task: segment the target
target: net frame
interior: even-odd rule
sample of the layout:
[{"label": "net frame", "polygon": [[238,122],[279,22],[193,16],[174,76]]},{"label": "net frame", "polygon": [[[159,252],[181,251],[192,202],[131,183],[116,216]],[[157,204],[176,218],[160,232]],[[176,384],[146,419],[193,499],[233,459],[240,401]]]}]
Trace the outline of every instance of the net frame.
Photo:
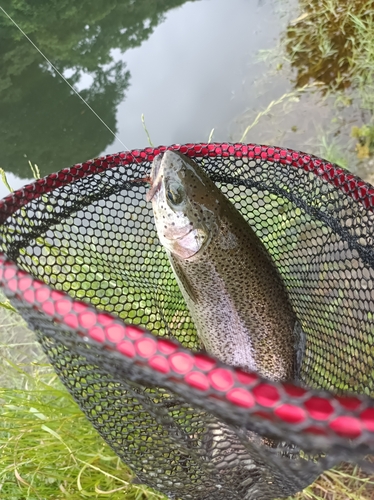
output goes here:
[{"label": "net frame", "polygon": [[[76,338],[70,345],[87,344],[105,354],[97,363],[104,371],[113,370],[111,363],[115,359],[116,376],[130,376],[134,382],[167,388],[190,404],[208,411],[226,423],[291,442],[313,453],[328,452],[347,459],[353,450],[358,457],[374,450],[374,399],[360,395],[337,395],[330,391],[310,390],[297,384],[271,382],[253,373],[248,373],[228,366],[204,354],[193,352],[170,339],[157,337],[140,326],[126,324],[118,318],[75,299],[63,292],[55,290],[21,269],[5,255],[0,254],[0,284],[11,301],[35,328],[35,322],[45,323],[51,331],[57,327],[74,334]],[[313,156],[287,149],[264,146],[236,144],[202,144],[149,148],[111,155],[79,164],[36,181],[13,193],[0,202],[0,224],[4,224],[6,220],[30,201],[81,178],[100,173],[113,166],[148,162],[165,149],[173,149],[192,157],[245,157],[256,160],[275,162],[290,167],[302,169],[333,185],[369,211],[373,211],[374,188],[357,177],[330,163]],[[363,253],[363,260],[373,265],[371,255]]]},{"label": "net frame", "polygon": [[[176,341],[157,336],[139,326],[127,324],[109,313],[97,310],[86,303],[74,299],[64,292],[54,290],[43,282],[34,278],[7,259],[4,255],[0,255],[0,283],[9,299],[20,311],[23,316],[29,319],[29,310],[33,309],[65,328],[72,330],[86,343],[94,345],[132,368],[134,381],[167,388],[199,407],[203,398],[203,407],[216,416],[234,425],[243,426],[259,433],[289,440],[309,450],[321,452],[331,450],[334,446],[369,452],[374,449],[374,399],[364,396],[338,396],[332,391],[309,390],[296,383],[270,381],[253,372],[246,372],[223,363],[205,354],[197,353],[183,347]],[[101,367],[107,369],[107,360],[96,360]]]}]

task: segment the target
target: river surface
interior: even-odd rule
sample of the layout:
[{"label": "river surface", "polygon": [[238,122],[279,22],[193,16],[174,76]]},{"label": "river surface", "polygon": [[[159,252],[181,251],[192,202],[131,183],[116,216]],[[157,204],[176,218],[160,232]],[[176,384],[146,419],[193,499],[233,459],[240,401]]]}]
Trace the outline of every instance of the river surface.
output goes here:
[{"label": "river surface", "polygon": [[[65,82],[49,68],[27,39],[20,34],[15,26],[8,26],[8,31],[17,37],[17,43],[27,56],[33,51],[36,61],[25,69],[22,79],[14,77],[14,84],[18,85],[19,95],[5,111],[12,115],[11,122],[15,129],[19,123],[19,130],[9,135],[10,141],[2,146],[3,152],[2,168],[22,178],[30,176],[28,160],[38,164],[43,175],[99,155],[129,149],[146,147],[149,143],[140,118],[143,113],[152,142],[156,145],[177,143],[207,141],[211,130],[215,129],[214,140],[225,141],[230,138],[230,125],[242,111],[256,105],[256,96],[251,90],[253,83],[261,74],[261,64],[255,63],[259,49],[271,48],[286,23],[285,17],[280,15],[276,1],[246,0],[201,0],[186,3],[159,13],[163,15],[149,36],[145,36],[138,46],[118,49],[114,41],[107,51],[112,61],[106,68],[122,63],[122,74],[129,75],[125,90],[119,84],[115,90],[105,80],[95,92],[103,92],[104,104],[94,96],[89,101],[92,106],[116,134],[117,140],[109,133],[95,115],[74,96]],[[68,78],[80,73],[74,87],[84,94],[94,85],[95,71],[87,71],[83,63],[74,67],[76,46],[72,45],[72,68],[66,55],[59,65],[60,71]],[[38,41],[37,34],[30,32],[30,38],[56,66],[57,49]],[[15,187],[23,184],[25,180],[9,175],[10,183]],[[134,15],[134,26],[141,21],[146,27],[149,19]],[[82,126],[92,130],[91,139],[81,131]],[[12,18],[23,26],[15,11]],[[58,31],[63,40],[63,22]],[[98,65],[103,51],[97,51]],[[38,125],[37,131],[33,125],[34,118]],[[82,43],[78,36],[77,44]],[[77,134],[81,140],[76,142]]]},{"label": "river surface", "polygon": [[[342,130],[347,123],[361,125],[364,121],[359,107],[343,109],[337,117],[335,96],[322,95],[318,88],[319,81],[309,81],[306,89],[298,93],[295,89],[295,68],[288,67],[279,55],[288,28],[298,22],[304,11],[296,0],[199,0],[191,1],[171,0],[153,4],[153,10],[149,12],[149,1],[98,2],[95,11],[90,11],[86,4],[70,13],[66,5],[52,15],[48,9],[53,0],[45,0],[27,12],[20,11],[15,1],[9,0],[3,7],[16,23],[28,34],[30,42],[0,10],[0,29],[4,42],[0,47],[0,167],[4,169],[13,188],[22,187],[32,176],[28,162],[37,163],[42,176],[99,155],[148,146],[148,139],[141,120],[143,114],[153,145],[207,141],[213,129],[213,141],[245,141],[284,146],[327,156],[332,148],[350,142],[351,156],[354,148],[348,129]],[[69,87],[33,46],[30,41],[50,60],[114,133],[115,137]],[[0,198],[7,194],[7,188],[0,182]],[[348,166],[360,174],[360,168],[353,164]]]}]

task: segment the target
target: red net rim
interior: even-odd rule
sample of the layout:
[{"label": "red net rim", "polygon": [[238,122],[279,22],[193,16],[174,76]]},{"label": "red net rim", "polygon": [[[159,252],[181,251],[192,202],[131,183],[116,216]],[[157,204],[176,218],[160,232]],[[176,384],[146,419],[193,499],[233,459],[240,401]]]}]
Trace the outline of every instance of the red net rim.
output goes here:
[{"label": "red net rim", "polygon": [[55,189],[90,175],[97,174],[109,168],[120,165],[127,165],[135,162],[140,163],[153,161],[154,157],[167,149],[176,150],[191,157],[228,157],[241,158],[245,157],[255,160],[274,162],[303,169],[321,178],[339,189],[367,208],[372,208],[374,204],[374,187],[364,181],[358,177],[336,165],[313,155],[289,149],[255,144],[205,143],[189,144],[182,145],[176,144],[169,146],[161,146],[154,148],[149,147],[141,150],[134,150],[112,154],[97,158],[60,170],[23,187],[0,200],[0,223],[4,222],[6,218],[29,202]]},{"label": "red net rim", "polygon": [[[85,340],[112,352],[124,360],[157,374],[157,380],[162,385],[176,388],[179,394],[193,393],[210,402],[210,408],[219,416],[223,410],[231,409],[233,413],[232,419],[242,425],[245,418],[270,422],[278,427],[280,435],[283,429],[296,435],[314,435],[316,440],[327,437],[330,444],[347,444],[347,440],[351,440],[351,447],[365,446],[374,447],[374,399],[363,396],[336,396],[331,392],[305,389],[296,384],[271,382],[259,376],[255,372],[247,373],[224,364],[204,354],[193,352],[183,347],[177,342],[157,336],[138,326],[126,324],[114,315],[98,310],[84,302],[74,299],[65,292],[55,290],[21,269],[0,252],[0,283],[8,296],[14,297],[46,315],[52,320],[73,330]],[[1,222],[31,200],[82,177],[98,173],[110,167],[109,162],[119,165],[153,160],[154,156],[167,149],[178,150],[192,157],[211,156],[232,156],[278,162],[309,171],[340,189],[368,208],[373,206],[374,188],[357,177],[330,163],[316,157],[287,149],[238,144],[189,144],[136,150],[94,159],[50,175],[24,187],[0,201]],[[287,405],[282,402],[287,395]]]}]

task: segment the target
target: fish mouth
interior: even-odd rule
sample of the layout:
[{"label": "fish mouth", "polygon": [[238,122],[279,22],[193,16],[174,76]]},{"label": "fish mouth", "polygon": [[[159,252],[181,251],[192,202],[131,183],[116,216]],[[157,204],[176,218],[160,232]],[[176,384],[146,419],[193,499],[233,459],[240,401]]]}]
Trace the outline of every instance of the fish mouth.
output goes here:
[{"label": "fish mouth", "polygon": [[165,153],[161,153],[154,158],[150,175],[150,181],[151,185],[150,188],[146,194],[146,201],[150,202],[152,200],[156,193],[160,188],[162,180],[162,175],[160,175],[161,165],[163,157]]},{"label": "fish mouth", "polygon": [[[151,202],[154,197],[156,193],[160,188],[161,184],[161,178],[157,184],[153,183],[151,185],[151,186],[147,193],[146,194],[146,201]],[[152,183],[152,179],[151,181]]]}]

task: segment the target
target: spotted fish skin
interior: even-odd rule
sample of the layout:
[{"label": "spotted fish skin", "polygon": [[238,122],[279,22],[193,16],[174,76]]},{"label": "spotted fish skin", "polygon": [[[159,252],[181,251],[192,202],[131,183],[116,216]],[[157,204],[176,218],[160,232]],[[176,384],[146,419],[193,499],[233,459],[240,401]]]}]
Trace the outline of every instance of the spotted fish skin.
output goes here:
[{"label": "spotted fish skin", "polygon": [[178,152],[169,150],[155,158],[150,176],[151,186],[146,198],[152,201],[158,235],[167,252],[177,280],[204,348],[211,355],[230,365],[256,371],[270,380],[289,380],[297,378],[300,361],[300,329],[286,290],[278,271],[265,248],[250,226],[204,171],[194,161]]}]

